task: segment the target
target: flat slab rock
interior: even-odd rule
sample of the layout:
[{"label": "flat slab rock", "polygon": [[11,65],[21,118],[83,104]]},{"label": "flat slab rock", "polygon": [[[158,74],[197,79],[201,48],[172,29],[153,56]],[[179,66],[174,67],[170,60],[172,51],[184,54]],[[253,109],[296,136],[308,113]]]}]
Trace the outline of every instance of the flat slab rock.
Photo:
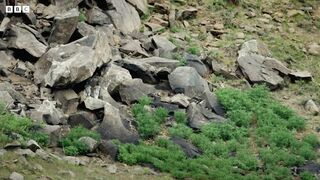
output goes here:
[{"label": "flat slab rock", "polygon": [[284,77],[288,77],[294,80],[312,80],[312,75],[308,72],[298,71],[294,71],[288,68],[279,61],[273,58],[271,58],[271,54],[266,45],[256,40],[251,40],[246,42],[242,45],[241,49],[238,53],[239,55],[237,61],[239,67],[244,77],[248,79],[251,83],[256,84],[266,83],[270,88],[275,89],[281,86],[284,82]]}]

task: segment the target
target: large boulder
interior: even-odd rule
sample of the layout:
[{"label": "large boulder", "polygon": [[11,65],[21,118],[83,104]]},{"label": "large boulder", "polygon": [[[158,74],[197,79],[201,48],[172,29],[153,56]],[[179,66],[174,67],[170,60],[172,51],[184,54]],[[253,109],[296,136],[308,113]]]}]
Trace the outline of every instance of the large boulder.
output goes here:
[{"label": "large boulder", "polygon": [[131,33],[135,31],[139,30],[141,23],[139,15],[135,8],[124,0],[108,0],[107,2],[109,7],[113,7],[107,11],[107,13],[112,20],[113,23],[115,27],[125,34]]},{"label": "large boulder", "polygon": [[148,95],[153,93],[156,92],[156,89],[151,85],[143,83],[141,79],[130,79],[132,80],[127,80],[122,83],[119,87],[119,93],[122,101],[126,103],[126,104],[130,104],[136,102],[141,98]]},{"label": "large boulder", "polygon": [[134,77],[142,78],[144,82],[151,83],[153,84],[158,82],[158,79],[167,79],[167,75],[172,72],[175,68],[179,66],[179,61],[175,60],[158,57],[149,57],[151,58],[135,59],[124,59],[117,61],[122,67],[129,70]]},{"label": "large boulder", "polygon": [[82,126],[88,129],[90,129],[96,125],[97,123],[97,118],[95,114],[90,112],[84,111],[80,111],[70,115],[68,119],[68,123],[71,127]]},{"label": "large boulder", "polygon": [[49,38],[48,41],[49,43],[53,43],[64,44],[68,42],[71,37],[73,33],[77,27],[78,20],[79,16],[79,11],[75,8],[61,14],[58,14],[54,19],[54,25]]},{"label": "large boulder", "polygon": [[85,37],[79,40],[69,44],[63,45],[58,46],[51,49],[41,57],[39,61],[35,64],[36,70],[34,74],[35,82],[39,84],[41,83],[50,87],[63,86],[69,85],[75,83],[79,83],[87,79],[93,75],[97,68],[102,66],[110,61],[111,54],[111,50],[109,45],[106,36],[103,32],[99,31],[94,35]]},{"label": "large boulder", "polygon": [[137,11],[138,11],[140,15],[147,15],[149,12],[148,8],[148,4],[147,0],[126,0],[128,3],[135,7]]},{"label": "large boulder", "polygon": [[12,36],[9,40],[8,47],[25,50],[27,52],[31,55],[35,57],[40,57],[46,52],[47,46],[37,40],[33,33],[28,30],[17,25],[12,25],[11,31],[9,32],[13,35]]},{"label": "large boulder", "polygon": [[137,142],[139,138],[138,134],[134,132],[127,129],[123,122],[121,117],[120,114],[121,113],[119,109],[114,107],[110,104],[106,102],[104,109],[104,118],[103,120],[97,129],[97,130],[101,135],[102,139],[107,140],[117,139],[118,140],[124,143],[135,143]]},{"label": "large boulder", "polygon": [[201,97],[203,93],[207,90],[209,90],[209,87],[207,83],[198,73],[193,67],[178,67],[168,76],[170,85],[172,89],[173,90],[177,93],[183,93],[188,96],[192,98],[195,97]]},{"label": "large boulder", "polygon": [[294,71],[288,68],[283,64],[279,61],[277,59],[271,58],[271,54],[266,45],[256,40],[251,40],[246,42],[242,45],[241,49],[238,53],[239,55],[237,61],[239,68],[246,79],[250,82],[254,84],[267,84],[271,89],[275,89],[281,86],[284,81],[283,77],[290,77],[293,81],[298,80],[307,80],[309,81],[313,79],[311,73],[304,71]]}]

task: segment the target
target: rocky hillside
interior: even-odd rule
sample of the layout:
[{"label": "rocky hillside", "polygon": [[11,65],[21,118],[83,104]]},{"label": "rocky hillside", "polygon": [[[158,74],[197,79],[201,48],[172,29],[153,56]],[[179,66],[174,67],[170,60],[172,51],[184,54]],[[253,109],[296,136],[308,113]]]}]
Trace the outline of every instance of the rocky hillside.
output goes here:
[{"label": "rocky hillside", "polygon": [[116,0],[25,0],[17,4],[31,6],[30,14],[4,14],[5,2],[0,5],[0,98],[0,179],[81,179],[228,179],[320,179],[319,139],[320,125],[319,108],[320,94],[320,3],[316,0]]}]

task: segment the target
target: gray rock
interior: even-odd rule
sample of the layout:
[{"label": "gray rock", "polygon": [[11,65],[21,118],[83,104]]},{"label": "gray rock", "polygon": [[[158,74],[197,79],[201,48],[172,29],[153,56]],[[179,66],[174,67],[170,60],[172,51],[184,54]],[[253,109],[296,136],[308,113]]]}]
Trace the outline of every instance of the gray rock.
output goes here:
[{"label": "gray rock", "polygon": [[198,56],[191,54],[187,54],[185,55],[185,59],[187,62],[187,66],[189,66],[195,68],[199,74],[203,77],[205,77],[209,75],[209,71],[206,65],[202,62]]},{"label": "gray rock", "polygon": [[148,7],[148,3],[147,0],[125,0],[134,7],[135,7],[137,11],[138,11],[140,15],[145,15],[149,13]]},{"label": "gray rock", "polygon": [[314,115],[318,115],[320,112],[320,110],[316,103],[312,100],[308,100],[305,105],[305,109],[310,113]]},{"label": "gray rock", "polygon": [[109,6],[114,8],[111,8],[113,9],[107,11],[107,13],[112,20],[113,23],[115,27],[125,34],[131,33],[134,31],[138,31],[140,27],[141,23],[139,15],[135,8],[124,0],[108,0]]},{"label": "gray rock", "polygon": [[320,45],[316,43],[313,43],[307,46],[309,47],[307,47],[308,53],[309,53],[316,56],[316,55],[320,55]]},{"label": "gray rock", "polygon": [[[99,80],[99,83],[101,87],[101,91],[104,91],[105,89],[105,92],[114,93],[118,88],[121,83],[127,80],[133,79],[129,71],[128,70],[114,64],[110,64],[103,72],[102,75]],[[103,94],[105,93],[100,92],[100,94],[103,98]]]},{"label": "gray rock", "polygon": [[56,92],[55,93],[54,97],[56,101],[60,102],[62,105],[62,109],[64,113],[69,114],[75,113],[77,110],[77,109],[79,102],[79,97],[75,92],[74,90],[70,89],[66,90],[60,90]]},{"label": "gray rock", "polygon": [[19,49],[23,49],[33,56],[36,57],[40,57],[46,52],[47,46],[38,41],[34,34],[27,30],[27,29],[14,25],[12,25],[11,32],[13,35],[9,40],[8,47]]},{"label": "gray rock", "polygon": [[93,98],[91,97],[87,97],[84,101],[85,107],[90,110],[95,110],[102,109],[105,105],[106,102],[100,99]]},{"label": "gray rock", "polygon": [[216,75],[220,75],[224,77],[224,78],[231,79],[235,79],[237,78],[235,74],[228,69],[222,64],[219,63],[215,60],[211,60],[211,66],[214,74]]},{"label": "gray rock", "polygon": [[201,113],[200,106],[193,102],[189,105],[189,106],[187,110],[188,120],[188,125],[192,128],[197,129],[201,129],[201,127],[211,122]]},{"label": "gray rock", "polygon": [[5,107],[6,107],[10,108],[14,106],[14,100],[11,96],[7,91],[0,91],[1,102],[4,103]]},{"label": "gray rock", "polygon": [[9,179],[12,180],[24,180],[24,176],[16,172],[12,172],[14,173],[11,173]]},{"label": "gray rock", "polygon": [[99,31],[94,37],[90,36],[87,36],[75,42],[65,45],[63,45],[52,48],[38,60],[36,64],[35,63],[36,70],[34,74],[35,82],[39,84],[41,83],[50,87],[63,86],[69,85],[75,83],[79,83],[87,79],[92,76],[97,68],[109,62],[111,57],[111,50],[105,35],[104,33]]},{"label": "gray rock", "polygon": [[179,61],[175,60],[157,57],[149,57],[151,58],[135,59],[124,59],[116,61],[124,68],[127,69],[135,76],[140,78],[144,80],[144,82],[150,83],[153,84],[158,82],[157,78],[158,79],[167,79],[167,75],[172,72],[175,68],[179,66]]},{"label": "gray rock", "polygon": [[245,42],[242,46],[240,51],[239,52],[238,51],[239,57],[246,56],[251,54],[255,54],[260,55],[266,57],[271,57],[272,54],[271,53],[267,46],[261,42],[257,40],[252,40]]},{"label": "gray rock", "polygon": [[54,25],[49,38],[48,41],[49,43],[53,43],[64,44],[68,42],[71,37],[77,26],[79,15],[79,11],[75,8],[61,14],[56,15],[54,19]]},{"label": "gray rock", "polygon": [[171,102],[179,105],[186,108],[187,107],[189,106],[190,102],[189,103],[190,98],[189,97],[184,95],[185,94],[177,94],[173,96],[170,98],[170,100]]},{"label": "gray rock", "polygon": [[129,105],[130,104],[136,102],[141,98],[155,92],[156,91],[154,87],[151,85],[150,85],[143,83],[141,79],[133,79],[131,80],[127,80],[122,83],[119,88],[119,93],[122,101]]},{"label": "gray rock", "polygon": [[55,106],[55,102],[50,101],[48,100],[44,100],[43,102],[37,110],[43,116],[41,116],[43,120],[47,123],[51,125],[57,125],[62,123],[64,119],[64,115],[62,111],[61,110],[56,108]]},{"label": "gray rock", "polygon": [[89,152],[93,152],[97,147],[98,146],[98,142],[94,139],[90,137],[82,137],[78,139],[80,140],[79,141],[85,144],[86,144],[89,149]]},{"label": "gray rock", "polygon": [[182,20],[192,19],[196,18],[198,10],[197,8],[192,7],[187,9],[186,9],[181,12],[181,16],[178,18]]},{"label": "gray rock", "polygon": [[131,40],[119,49],[120,51],[129,55],[136,56],[138,56],[149,57],[148,53],[143,49],[141,43],[140,44],[139,40]]},{"label": "gray rock", "polygon": [[152,39],[153,44],[154,42],[155,47],[156,47],[161,51],[165,52],[169,52],[174,51],[177,47],[165,37],[161,36],[153,36]]},{"label": "gray rock", "polygon": [[10,18],[8,17],[4,17],[2,20],[1,24],[0,25],[0,32],[2,33],[6,31],[10,22]]},{"label": "gray rock", "polygon": [[78,31],[82,36],[83,37],[91,35],[96,33],[96,31],[94,27],[84,22],[79,22],[77,25],[77,29]]},{"label": "gray rock", "polygon": [[1,83],[0,81],[0,91],[7,91],[14,100],[23,104],[27,103],[26,102],[26,99],[25,98],[21,93],[17,92],[14,88],[14,86],[7,82],[6,82]]},{"label": "gray rock", "polygon": [[112,140],[107,140],[109,141],[103,140],[100,143],[98,149],[99,147],[100,152],[101,152],[106,155],[109,155],[113,160],[117,160],[118,150],[119,150],[118,146],[114,144]]},{"label": "gray rock", "polygon": [[136,133],[127,129],[124,124],[120,116],[120,112],[119,110],[108,103],[106,103],[104,109],[104,118],[102,122],[97,129],[97,130],[101,135],[102,139],[107,140],[117,139],[118,140],[124,143],[133,143],[138,141],[139,137]]},{"label": "gray rock", "polygon": [[263,56],[255,54],[250,54],[252,55],[240,56],[237,60],[238,64],[242,72],[247,79],[252,83],[266,83],[270,88],[275,89],[282,85],[284,81],[277,71],[275,71],[263,64],[263,63],[266,58]]},{"label": "gray rock", "polygon": [[113,164],[114,165],[108,165],[107,169],[109,173],[114,174],[117,172],[117,166]]},{"label": "gray rock", "polygon": [[169,14],[170,9],[169,5],[168,5],[164,3],[160,3],[156,2],[155,4],[154,2],[154,12],[156,12],[162,14]]},{"label": "gray rock", "polygon": [[202,153],[202,151],[198,148],[186,140],[182,138],[177,137],[173,137],[172,139],[171,137],[171,141],[175,144],[177,144],[181,148],[188,158],[195,158],[201,155]]},{"label": "gray rock", "polygon": [[74,8],[77,6],[78,6],[79,3],[83,1],[84,0],[51,0],[51,3],[59,8],[65,9]]},{"label": "gray rock", "polygon": [[306,71],[293,71],[295,72],[291,72],[289,75],[290,78],[295,81],[298,80],[302,80],[311,81],[312,79],[312,74],[310,72]]},{"label": "gray rock", "polygon": [[31,151],[35,152],[39,149],[41,149],[40,145],[34,140],[29,140],[26,145]]},{"label": "gray rock", "polygon": [[21,61],[17,61],[17,63],[14,69],[14,73],[18,75],[23,76],[27,75],[27,74],[30,70],[26,67],[25,63]]},{"label": "gray rock", "polygon": [[18,141],[12,141],[14,142],[7,143],[4,147],[5,150],[10,150],[19,149],[21,147],[21,143]]},{"label": "gray rock", "polygon": [[214,111],[217,115],[224,116],[225,114],[225,112],[222,106],[218,101],[217,97],[212,93],[214,92],[207,91],[203,94],[202,98],[205,100],[206,104],[206,107],[209,108],[209,109]]},{"label": "gray rock", "polygon": [[16,149],[14,152],[19,155],[27,157],[35,157],[35,153],[29,149]]},{"label": "gray rock", "polygon": [[203,79],[193,67],[178,67],[168,76],[170,85],[172,89],[173,90],[177,93],[183,93],[188,96],[192,98],[195,97],[200,97],[205,91],[210,89],[209,88],[207,82]]},{"label": "gray rock", "polygon": [[97,25],[112,24],[112,22],[108,15],[103,12],[102,11],[102,10],[96,7],[95,7],[91,9],[87,12],[87,22],[90,24]]},{"label": "gray rock", "polygon": [[97,118],[95,114],[90,112],[84,111],[80,111],[70,115],[68,119],[68,123],[71,127],[82,126],[88,129],[90,129],[96,125],[97,123]]}]

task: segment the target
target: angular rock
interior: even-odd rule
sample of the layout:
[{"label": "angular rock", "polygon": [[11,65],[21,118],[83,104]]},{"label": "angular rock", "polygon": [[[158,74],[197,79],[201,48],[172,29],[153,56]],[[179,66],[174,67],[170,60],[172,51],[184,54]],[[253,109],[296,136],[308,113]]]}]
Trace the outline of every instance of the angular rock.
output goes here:
[{"label": "angular rock", "polygon": [[193,67],[178,67],[168,76],[170,85],[173,91],[177,93],[183,93],[188,96],[192,98],[195,97],[199,97],[207,90],[209,90],[209,87],[207,83],[198,73]]},{"label": "angular rock", "polygon": [[289,76],[293,81],[300,80],[312,81],[312,74],[310,72],[306,71],[294,71],[296,72],[291,72],[289,75]]},{"label": "angular rock", "polygon": [[161,14],[169,14],[170,10],[170,8],[167,4],[161,3],[154,3],[154,11]]},{"label": "angular rock", "polygon": [[141,42],[140,44],[139,40],[132,40],[130,41],[119,49],[120,51],[129,55],[131,54],[133,56],[138,56],[149,57],[148,53],[141,47]]},{"label": "angular rock", "polygon": [[312,100],[308,100],[305,104],[305,109],[309,112],[314,115],[318,115],[320,112],[320,110],[316,103]]},{"label": "angular rock", "polygon": [[79,138],[79,141],[85,144],[87,144],[85,145],[89,148],[89,152],[93,152],[97,147],[98,146],[98,142],[94,139],[90,137],[83,137]]},{"label": "angular rock", "polygon": [[21,147],[21,143],[17,141],[12,141],[14,142],[11,142],[7,144],[3,147],[5,150],[10,150],[19,149]]},{"label": "angular rock", "polygon": [[194,102],[190,103],[190,104],[187,110],[188,119],[188,123],[191,128],[197,129],[201,129],[201,127],[211,122],[212,122],[220,123],[228,121],[226,119],[212,112],[211,110],[203,106],[205,106],[205,102],[204,101],[199,104],[197,104]]},{"label": "angular rock", "polygon": [[186,9],[181,12],[181,17],[178,19],[185,20],[192,19],[196,18],[198,10],[197,8],[192,7],[187,9]]},{"label": "angular rock", "polygon": [[282,77],[280,76],[278,72],[275,71],[263,64],[263,63],[266,58],[263,56],[255,54],[250,54],[252,55],[240,56],[237,60],[238,64],[242,72],[247,79],[252,83],[266,83],[270,88],[275,89],[282,85],[284,81]]},{"label": "angular rock", "polygon": [[90,110],[95,110],[102,109],[105,105],[106,102],[102,100],[90,97],[87,97],[84,101],[85,107]]},{"label": "angular rock", "polygon": [[181,148],[188,158],[195,158],[201,155],[202,153],[202,151],[198,148],[186,140],[182,138],[177,137],[173,137],[172,139],[171,137],[171,141],[175,144],[177,144]]},{"label": "angular rock", "polygon": [[79,15],[79,11],[75,8],[63,13],[56,16],[55,15],[54,21],[54,25],[49,38],[48,41],[49,43],[53,43],[64,44],[68,42],[71,37],[77,26]]},{"label": "angular rock", "polygon": [[94,27],[84,22],[79,22],[77,26],[77,30],[82,37],[88,36],[96,33],[96,31]]},{"label": "angular rock", "polygon": [[160,25],[160,24],[148,22],[144,24],[154,33],[161,31],[165,29],[166,28]]},{"label": "angular rock", "polygon": [[185,59],[187,62],[187,66],[189,66],[195,68],[199,74],[203,77],[207,76],[209,75],[209,71],[206,65],[202,62],[198,56],[191,54],[187,54],[185,55]]},{"label": "angular rock", "polygon": [[31,151],[35,152],[39,149],[41,149],[40,145],[35,141],[33,140],[29,140],[26,145]]},{"label": "angular rock", "polygon": [[117,157],[119,149],[117,145],[114,144],[112,140],[105,141],[107,140],[102,140],[99,145],[98,147],[101,152],[106,155],[109,155],[113,160],[117,160]]},{"label": "angular rock", "polygon": [[222,64],[219,63],[215,60],[211,60],[211,66],[214,74],[216,75],[220,75],[228,79],[235,79],[237,78],[236,75],[229,70]]},{"label": "angular rock", "polygon": [[108,0],[109,6],[113,7],[112,9],[107,11],[107,13],[112,20],[113,23],[115,27],[125,34],[131,33],[139,30],[141,23],[139,15],[135,8],[124,0]]},{"label": "angular rock", "polygon": [[222,105],[219,102],[217,98],[213,93],[214,92],[207,91],[203,94],[202,98],[205,100],[206,104],[206,107],[210,109],[211,110],[213,110],[217,115],[224,116],[225,114],[225,112]]},{"label": "angular rock", "polygon": [[1,103],[4,103],[5,107],[6,107],[10,108],[14,106],[14,100],[11,96],[7,91],[0,91]]},{"label": "angular rock", "polygon": [[46,52],[47,46],[38,41],[34,34],[27,30],[27,29],[14,25],[13,24],[10,32],[12,35],[12,36],[9,40],[8,47],[19,49],[23,49],[24,50],[30,54],[35,57],[40,57]]},{"label": "angular rock", "polygon": [[138,11],[140,15],[145,15],[149,13],[147,0],[125,0],[134,7],[135,7],[137,11]]},{"label": "angular rock", "polygon": [[70,114],[74,113],[78,110],[77,109],[79,102],[79,98],[78,96],[73,90],[69,89],[67,90],[61,90],[56,92],[55,95],[55,100],[59,101],[62,105],[62,110],[65,112],[63,113]]},{"label": "angular rock", "polygon": [[95,7],[91,9],[87,12],[87,18],[88,16],[87,21],[88,23],[94,25],[99,25],[112,24],[112,22],[108,15],[103,12],[102,11],[102,10],[96,7]]},{"label": "angular rock", "polygon": [[57,125],[62,123],[64,119],[64,115],[63,112],[55,107],[55,103],[48,100],[44,100],[40,107],[36,110],[41,113],[42,116],[41,117],[45,122],[51,125]]},{"label": "angular rock", "polygon": [[156,47],[161,51],[165,52],[169,52],[174,51],[177,47],[165,37],[161,36],[153,36],[152,39],[153,44],[154,42],[155,47]]},{"label": "angular rock", "polygon": [[23,61],[18,61],[14,69],[14,73],[18,75],[23,76],[27,75],[27,72],[31,71],[26,67],[25,63],[21,62]]},{"label": "angular rock", "polygon": [[116,108],[111,105],[112,104],[106,103],[104,109],[104,118],[102,122],[97,129],[97,130],[101,135],[102,139],[107,140],[117,139],[118,140],[124,143],[135,143],[138,141],[139,137],[136,133],[127,129],[123,123],[121,118],[119,109]]},{"label": "angular rock", "polygon": [[24,176],[16,172],[12,172],[14,173],[11,173],[9,179],[12,180],[24,180]]},{"label": "angular rock", "polygon": [[156,91],[155,88],[151,85],[150,85],[143,83],[141,79],[133,79],[131,80],[127,80],[122,83],[119,88],[119,93],[122,101],[129,105],[130,104],[136,102],[141,98],[155,92]]},{"label": "angular rock", "polygon": [[159,81],[156,79],[167,79],[167,75],[171,72],[177,67],[179,66],[179,61],[175,60],[157,57],[149,57],[151,58],[137,59],[125,59],[117,61],[122,67],[129,70],[130,72],[134,77],[138,77],[144,80],[144,82],[151,83],[151,84],[156,83]]},{"label": "angular rock", "polygon": [[190,98],[189,97],[184,95],[185,94],[177,94],[171,97],[171,102],[179,105],[186,108],[187,107],[189,106],[190,102],[189,103]]},{"label": "angular rock", "polygon": [[39,84],[41,83],[50,87],[63,86],[69,85],[75,83],[79,83],[91,77],[97,68],[109,62],[111,57],[111,50],[105,35],[103,32],[99,31],[95,36],[87,36],[75,42],[66,45],[62,45],[52,48],[38,60],[36,64],[35,63],[36,70],[34,74],[35,82]]},{"label": "angular rock", "polygon": [[245,42],[242,46],[240,51],[238,52],[239,56],[240,57],[252,54],[257,54],[266,57],[271,57],[272,54],[271,53],[267,46],[261,42],[256,40],[252,40]]},{"label": "angular rock", "polygon": [[80,111],[70,115],[68,119],[68,124],[72,127],[81,126],[85,128],[90,129],[96,125],[97,123],[97,118],[95,114],[90,112],[84,111]]}]

